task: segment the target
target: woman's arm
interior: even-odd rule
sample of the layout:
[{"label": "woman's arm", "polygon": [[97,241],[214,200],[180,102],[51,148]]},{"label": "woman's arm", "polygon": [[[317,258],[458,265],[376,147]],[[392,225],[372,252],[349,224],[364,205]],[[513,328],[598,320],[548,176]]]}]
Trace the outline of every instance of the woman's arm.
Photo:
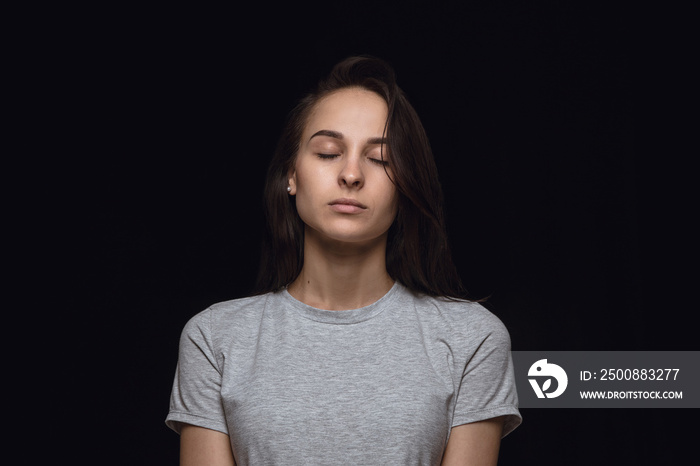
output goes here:
[{"label": "woman's arm", "polygon": [[234,466],[235,464],[228,435],[220,432],[183,423],[180,434],[180,466]]},{"label": "woman's arm", "polygon": [[496,466],[497,462],[504,421],[503,417],[489,419],[462,425],[453,428],[443,457],[442,466]]}]

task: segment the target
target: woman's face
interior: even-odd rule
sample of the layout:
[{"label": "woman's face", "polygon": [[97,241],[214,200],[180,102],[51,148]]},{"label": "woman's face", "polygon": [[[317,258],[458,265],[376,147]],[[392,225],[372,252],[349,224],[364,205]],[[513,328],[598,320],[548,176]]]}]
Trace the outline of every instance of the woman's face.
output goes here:
[{"label": "woman's face", "polygon": [[397,190],[386,173],[391,173],[386,161],[388,157],[385,141],[382,137],[388,112],[386,102],[378,95],[362,88],[346,88],[332,93],[320,100],[311,112],[301,140],[294,169],[289,178],[290,194],[295,195],[297,210],[308,231],[320,234],[323,238],[343,242],[361,243],[376,240],[386,234],[396,215],[398,202]]}]

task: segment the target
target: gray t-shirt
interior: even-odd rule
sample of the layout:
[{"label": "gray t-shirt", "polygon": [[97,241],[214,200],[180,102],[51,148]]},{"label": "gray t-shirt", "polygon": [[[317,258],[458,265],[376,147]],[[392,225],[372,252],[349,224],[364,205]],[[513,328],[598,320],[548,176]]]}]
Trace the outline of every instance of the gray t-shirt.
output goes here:
[{"label": "gray t-shirt", "polygon": [[439,465],[453,426],[506,415],[503,437],[521,423],[511,357],[509,333],[499,319],[479,304],[444,300],[417,295],[397,283],[385,296],[367,307],[342,312],[316,309],[293,298],[286,290],[219,303],[194,316],[185,327],[181,336],[179,357],[166,424],[178,433],[182,422],[228,433],[237,465],[366,464]]}]

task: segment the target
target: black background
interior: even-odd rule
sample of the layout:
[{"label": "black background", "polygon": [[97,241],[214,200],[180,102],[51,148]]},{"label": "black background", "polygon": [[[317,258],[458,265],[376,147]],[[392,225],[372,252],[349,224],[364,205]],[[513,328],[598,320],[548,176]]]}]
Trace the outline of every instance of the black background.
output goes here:
[{"label": "black background", "polygon": [[[297,98],[342,58],[354,54],[374,54],[394,64],[400,82],[422,119],[431,140],[446,197],[447,217],[455,260],[473,298],[490,297],[485,305],[510,328],[513,350],[696,350],[683,308],[664,305],[664,298],[674,292],[659,285],[655,259],[664,254],[652,247],[661,228],[649,219],[654,203],[635,141],[635,119],[639,106],[638,44],[627,9],[614,3],[487,1],[414,6],[360,2],[317,5],[283,4],[210,9],[200,6],[81,11],[83,19],[57,26],[62,41],[43,43],[55,87],[44,89],[62,129],[53,135],[61,150],[45,168],[61,170],[60,199],[46,199],[53,216],[46,217],[60,243],[57,272],[48,278],[57,283],[76,334],[71,351],[82,360],[71,389],[77,399],[67,410],[86,411],[88,437],[75,449],[100,454],[98,464],[177,464],[178,436],[164,426],[181,330],[188,318],[213,303],[246,295],[254,280],[262,221],[261,202],[264,173],[285,116]],[[677,464],[690,439],[687,409],[523,409],[524,424],[502,441],[500,465]],[[90,378],[90,387],[81,385],[79,374]]]}]

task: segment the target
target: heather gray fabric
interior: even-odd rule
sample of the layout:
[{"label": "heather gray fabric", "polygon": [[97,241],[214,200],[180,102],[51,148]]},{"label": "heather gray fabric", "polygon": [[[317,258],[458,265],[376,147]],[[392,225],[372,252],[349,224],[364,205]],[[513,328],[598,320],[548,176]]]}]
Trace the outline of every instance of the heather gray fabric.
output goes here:
[{"label": "heather gray fabric", "polygon": [[520,424],[508,332],[500,320],[479,304],[441,300],[416,295],[397,283],[381,300],[361,309],[330,312],[305,305],[285,291],[219,303],[193,317],[183,329],[179,357],[166,424],[177,432],[184,422],[229,434],[237,465],[321,465],[352,464],[439,465],[452,426],[505,415],[504,436]]}]

